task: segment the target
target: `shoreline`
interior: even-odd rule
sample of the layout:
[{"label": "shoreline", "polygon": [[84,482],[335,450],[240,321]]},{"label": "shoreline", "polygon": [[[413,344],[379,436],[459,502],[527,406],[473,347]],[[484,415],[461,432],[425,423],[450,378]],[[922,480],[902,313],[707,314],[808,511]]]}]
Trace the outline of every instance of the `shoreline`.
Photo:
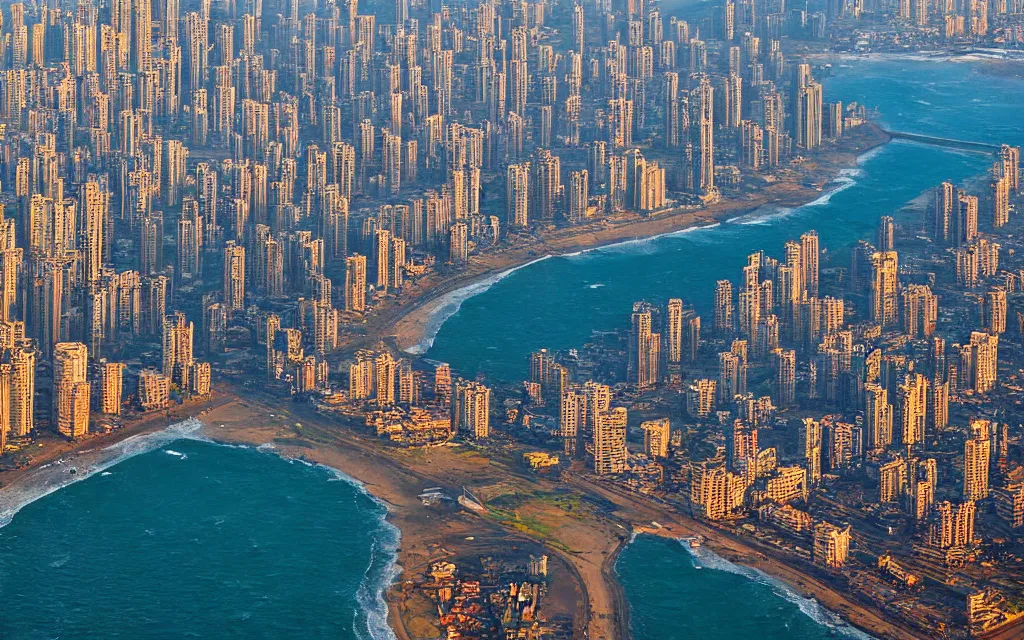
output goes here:
[{"label": "shoreline", "polygon": [[[197,439],[227,446],[247,446],[332,470],[384,508],[382,527],[395,527],[397,542],[381,576],[376,576],[369,596],[382,598],[387,607],[386,624],[396,640],[422,639],[423,620],[431,615],[407,588],[412,579],[437,560],[491,553],[503,547],[532,545],[543,548],[577,586],[575,603],[562,602],[555,605],[573,609],[575,638],[585,632],[594,640],[630,637],[630,605],[615,568],[621,552],[638,534],[645,533],[678,539],[687,535],[702,534],[707,548],[723,560],[767,575],[855,628],[872,634],[876,638],[922,638],[867,606],[849,599],[800,569],[774,559],[748,543],[635,494],[626,494],[591,479],[573,474],[566,484],[580,494],[613,503],[615,508],[580,522],[586,530],[580,551],[557,549],[544,541],[459,510],[443,514],[425,506],[416,498],[422,487],[433,484],[450,489],[468,473],[466,469],[429,468],[414,455],[351,432],[302,405],[275,405],[272,398],[245,397],[229,393],[205,415],[184,417],[167,426],[154,421],[103,448],[94,447],[68,455],[74,461],[106,452],[117,453],[74,480],[78,482],[129,457],[154,450],[179,439]],[[466,457],[462,447],[435,451],[445,464]],[[16,480],[29,485],[47,469],[34,468]],[[70,481],[22,503],[22,507],[67,485]],[[660,530],[643,524],[654,520],[664,524]],[[543,479],[526,480],[535,486],[547,485]]]},{"label": "shoreline", "polygon": [[[271,446],[275,454],[323,465],[344,475],[385,508],[384,521],[399,533],[381,593],[387,607],[386,622],[396,640],[410,640],[418,635],[409,626],[419,624],[421,616],[409,604],[405,586],[432,562],[476,547],[465,542],[478,536],[481,529],[496,539],[542,544],[553,557],[558,557],[578,587],[573,636],[577,638],[584,629],[593,640],[630,637],[630,607],[614,567],[621,552],[646,520],[619,513],[601,515],[592,539],[604,547],[591,552],[567,552],[489,521],[458,513],[437,515],[422,505],[416,497],[423,485],[451,486],[455,479],[437,475],[408,459],[413,456],[354,433],[303,406],[295,405],[256,391],[218,393],[216,398],[200,412],[198,406],[183,409],[191,416],[146,416],[114,433],[66,445],[52,455],[78,456],[131,442],[138,436],[171,433],[165,443],[190,435],[169,432],[171,424],[200,420],[202,438],[222,445]],[[485,290],[518,269],[553,256],[569,256],[631,242],[637,242],[737,221],[767,206],[782,209],[821,204],[853,183],[838,181],[891,140],[876,125],[868,125],[867,143],[828,151],[816,160],[829,166],[824,192],[791,182],[773,184],[753,201],[733,200],[705,209],[634,221],[615,228],[573,234],[540,242],[557,252],[539,256],[527,248],[488,256],[483,269],[449,278],[441,288],[411,300],[372,337],[393,334],[399,345],[409,348],[434,335],[465,299]],[[807,587],[798,569],[764,571],[802,594]],[[0,473],[5,490],[20,481],[28,483],[41,466]],[[314,434],[266,419],[275,414],[318,424]],[[724,542],[708,540],[727,553],[739,548],[750,561],[757,552],[738,541]],[[629,535],[616,537],[608,531],[611,523]],[[148,449],[126,453],[125,458],[162,446],[156,443]],[[36,496],[35,500],[70,483],[65,483]],[[588,496],[596,493],[577,486]],[[440,318],[446,306],[452,311]],[[387,319],[387,312],[374,319]]]},{"label": "shoreline", "polygon": [[824,180],[822,191],[788,181],[781,181],[762,188],[756,198],[726,200],[706,208],[629,221],[618,226],[597,230],[581,230],[563,237],[543,238],[538,244],[480,256],[475,270],[449,277],[435,288],[404,303],[401,309],[384,309],[380,316],[381,323],[375,334],[393,338],[397,347],[410,355],[421,356],[428,351],[444,323],[458,312],[465,301],[487,290],[518,270],[550,258],[571,257],[592,251],[634,242],[646,242],[660,238],[736,222],[766,207],[788,210],[826,204],[832,196],[854,185],[850,173],[856,170],[862,161],[869,159],[893,139],[877,125],[869,122],[855,133],[856,139],[839,145],[812,158],[816,167],[824,165],[823,170],[813,170],[818,181]]},{"label": "shoreline", "polygon": [[694,548],[686,538],[660,534],[654,531],[645,530],[636,532],[625,546],[632,544],[643,535],[667,539],[677,543],[697,569],[707,568],[711,570],[734,574],[746,580],[758,583],[770,588],[776,596],[793,604],[806,616],[815,623],[841,635],[859,640],[875,640],[874,637],[852,624],[836,612],[823,606],[814,596],[802,593],[789,583],[758,568],[736,563],[706,546]]}]

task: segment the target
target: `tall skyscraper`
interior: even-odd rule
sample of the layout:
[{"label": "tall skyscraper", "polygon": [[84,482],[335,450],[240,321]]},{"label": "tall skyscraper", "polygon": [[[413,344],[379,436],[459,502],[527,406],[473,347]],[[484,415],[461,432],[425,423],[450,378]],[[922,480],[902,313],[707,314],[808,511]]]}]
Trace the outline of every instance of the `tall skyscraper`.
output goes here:
[{"label": "tall skyscraper", "polygon": [[716,332],[724,334],[730,334],[735,328],[733,315],[734,307],[732,292],[732,283],[727,280],[719,280],[716,285],[714,310],[715,308],[714,327]]},{"label": "tall skyscraper", "polygon": [[778,407],[785,407],[792,405],[795,401],[796,373],[796,354],[794,350],[777,349],[772,352],[773,364],[775,372],[775,383],[773,389],[773,400]]},{"label": "tall skyscraper", "polygon": [[507,222],[510,227],[526,227],[529,223],[529,207],[530,197],[529,190],[530,164],[528,163],[510,164],[507,169],[506,194],[506,200]]},{"label": "tall skyscraper", "polygon": [[820,251],[818,234],[814,231],[810,231],[801,235],[800,240],[800,247],[801,283],[808,296],[814,298],[818,297],[819,291],[819,259]]},{"label": "tall skyscraper", "polygon": [[965,442],[964,451],[963,496],[964,500],[975,501],[987,498],[989,494],[989,473],[991,453],[991,423],[987,420],[976,419],[971,421],[970,433]]},{"label": "tall skyscraper", "polygon": [[99,405],[98,410],[102,413],[109,415],[120,415],[123,401],[123,372],[125,367],[124,363],[110,362],[102,362],[98,365],[99,371]]},{"label": "tall skyscraper", "polygon": [[455,395],[453,407],[453,430],[459,433],[463,433],[476,440],[489,438],[489,419],[491,390],[478,382],[473,382],[460,380],[455,383]]},{"label": "tall skyscraper", "polygon": [[189,377],[194,362],[193,357],[193,342],[194,332],[193,323],[187,321],[184,313],[177,312],[166,317],[163,322],[162,347],[162,373],[182,389],[187,389],[189,384]]},{"label": "tall skyscraper", "polygon": [[73,342],[63,342],[54,345],[53,362],[53,382],[51,420],[54,427],[61,435],[72,439],[84,436],[88,433],[91,389],[87,380],[88,360],[88,350],[84,344]]},{"label": "tall skyscraper", "polygon": [[692,112],[690,119],[691,143],[693,147],[693,185],[696,192],[703,196],[713,196],[717,191],[714,181],[715,177],[714,172],[715,165],[714,156],[714,91],[707,76],[701,78],[697,87],[691,92],[690,101]]},{"label": "tall skyscraper", "polygon": [[870,302],[872,320],[884,326],[895,323],[898,318],[898,257],[896,251],[878,252],[871,255],[872,276]]},{"label": "tall skyscraper", "polygon": [[367,276],[367,264],[365,255],[354,254],[346,258],[345,293],[345,310],[361,313],[366,310]]},{"label": "tall skyscraper", "polygon": [[241,310],[245,305],[246,273],[245,268],[246,264],[245,247],[230,241],[225,245],[224,254],[223,300],[230,311]]},{"label": "tall skyscraper", "polygon": [[661,358],[660,348],[661,344],[661,335],[653,331],[653,311],[651,306],[646,303],[639,302],[634,305],[629,345],[629,359],[627,371],[630,382],[640,389],[651,388],[658,384]]},{"label": "tall skyscraper", "polygon": [[599,475],[613,475],[625,472],[627,455],[626,446],[627,410],[621,407],[615,407],[597,415],[593,434],[594,452],[594,472]]}]

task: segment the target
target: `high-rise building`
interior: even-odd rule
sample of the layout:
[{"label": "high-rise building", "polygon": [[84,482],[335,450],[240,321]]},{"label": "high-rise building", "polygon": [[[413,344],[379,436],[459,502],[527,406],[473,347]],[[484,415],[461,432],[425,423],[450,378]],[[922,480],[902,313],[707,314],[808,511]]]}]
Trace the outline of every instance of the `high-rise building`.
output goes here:
[{"label": "high-rise building", "polygon": [[511,227],[526,227],[529,223],[529,190],[530,164],[528,163],[510,164],[507,169],[506,198],[507,224]]},{"label": "high-rise building", "polygon": [[932,545],[943,549],[960,548],[973,544],[974,540],[974,525],[976,506],[973,501],[965,501],[955,508],[948,500],[934,504],[933,515],[933,521],[930,534],[930,541]]},{"label": "high-rise building", "polygon": [[120,415],[123,399],[123,373],[125,365],[121,363],[104,361],[99,364],[99,405],[98,410],[102,413],[109,415]]},{"label": "high-rise building", "polygon": [[243,309],[245,305],[246,277],[246,252],[244,246],[236,244],[232,241],[228,241],[224,250],[223,299],[229,311],[234,311]]},{"label": "high-rise building", "polygon": [[584,169],[579,171],[573,171],[569,173],[566,217],[569,222],[574,223],[578,223],[584,220],[588,216],[589,194],[589,188],[588,171]]},{"label": "high-rise building", "polygon": [[31,340],[17,340],[11,350],[10,429],[12,436],[21,437],[29,435],[34,429],[35,407],[34,403],[35,387],[36,352]]},{"label": "high-rise building", "polygon": [[594,452],[594,472],[599,475],[614,475],[623,473],[626,469],[627,455],[626,446],[627,410],[622,407],[616,407],[597,414],[593,436]]},{"label": "high-rise building", "polygon": [[1008,187],[1011,192],[1016,193],[1020,192],[1020,148],[1003,144],[1000,149],[1000,160],[1002,165],[1000,175],[1008,180]]},{"label": "high-rise building", "polygon": [[814,231],[810,231],[801,235],[800,240],[800,249],[801,283],[808,296],[814,298],[818,297],[819,289],[819,259],[820,251],[818,234]]},{"label": "high-rise building", "polygon": [[51,420],[54,427],[61,435],[72,439],[84,436],[88,433],[91,389],[87,379],[88,363],[88,350],[84,344],[73,342],[62,342],[54,345],[53,362],[53,382]]},{"label": "high-rise building", "polygon": [[897,389],[898,408],[902,445],[907,446],[923,442],[925,435],[928,393],[929,381],[923,374],[910,374]]},{"label": "high-rise building", "polygon": [[938,318],[938,299],[927,285],[920,285],[914,284],[906,287],[902,293],[903,305],[903,329],[909,335],[915,337],[929,337],[934,333]]},{"label": "high-rise building", "polygon": [[948,182],[944,182],[935,189],[934,206],[932,217],[932,238],[937,242],[949,245],[954,243],[954,220],[957,210],[957,192],[955,186]]},{"label": "high-rise building", "polygon": [[367,263],[365,255],[354,254],[346,258],[345,285],[345,310],[360,313],[366,311],[367,296]]},{"label": "high-rise building", "polygon": [[469,259],[469,231],[466,222],[457,222],[450,227],[449,234],[449,262],[455,265],[465,265]]},{"label": "high-rise building", "polygon": [[714,310],[715,308],[714,323],[715,331],[721,334],[729,334],[733,332],[735,327],[733,317],[734,307],[732,291],[732,283],[727,280],[719,280],[716,285]]},{"label": "high-rise building", "polygon": [[773,366],[775,373],[772,400],[779,407],[786,407],[792,405],[795,401],[796,371],[796,355],[795,350],[777,349],[772,352]]},{"label": "high-rise building", "polygon": [[993,177],[991,184],[992,194],[992,224],[994,228],[1001,228],[1009,222],[1010,206],[1010,181],[1008,177],[1004,176]]},{"label": "high-rise building", "polygon": [[895,323],[898,318],[898,260],[897,253],[893,251],[886,252],[876,252],[871,256],[872,274],[870,302],[871,306],[871,319],[883,326]]},{"label": "high-rise building", "polygon": [[184,313],[178,312],[166,317],[163,322],[162,345],[162,373],[181,388],[186,389],[189,383],[189,376],[193,363],[193,342],[194,332],[193,323],[187,321]]},{"label": "high-rise building", "polygon": [[877,249],[880,251],[894,251],[894,219],[890,216],[882,216],[879,221],[877,236]]},{"label": "high-rise building", "polygon": [[708,417],[711,413],[715,405],[716,391],[716,381],[709,379],[697,379],[687,389],[687,413],[695,419]]},{"label": "high-rise building", "polygon": [[531,195],[529,206],[530,215],[535,219],[550,221],[555,219],[556,212],[560,211],[563,193],[563,189],[561,181],[561,166],[559,157],[551,154],[548,150],[540,149],[535,153],[534,158],[530,165],[532,172],[528,182]]},{"label": "high-rise building", "polygon": [[[964,383],[978,393],[986,393],[994,388],[998,378],[998,350],[999,336],[976,331],[971,333],[970,343],[962,353],[961,371],[965,378]],[[963,356],[967,356],[965,363]]]},{"label": "high-rise building", "polygon": [[991,436],[992,426],[990,421],[979,419],[971,420],[970,433],[965,442],[964,449],[963,498],[967,501],[975,501],[987,498],[989,494],[989,474],[991,454]]},{"label": "high-rise building", "polygon": [[652,308],[648,303],[639,302],[634,305],[629,345],[629,358],[627,370],[629,381],[639,389],[648,389],[654,387],[660,379],[659,369],[661,360],[661,337],[659,333],[653,332],[654,320],[654,313]]},{"label": "high-rise building", "polygon": [[171,381],[169,377],[153,369],[146,369],[140,372],[138,379],[138,396],[140,407],[145,411],[165,409],[169,406]]},{"label": "high-rise building", "polygon": [[961,190],[957,194],[953,218],[952,238],[955,246],[960,247],[970,244],[978,239],[978,213],[979,205],[977,197],[968,195]]},{"label": "high-rise building", "polygon": [[892,459],[880,465],[878,469],[879,477],[879,503],[883,504],[901,501],[907,490],[907,462],[901,457],[897,456]]},{"label": "high-rise building", "polygon": [[453,431],[467,435],[476,440],[489,438],[491,389],[477,382],[459,380],[455,384],[455,396],[453,406]]},{"label": "high-rise building", "polygon": [[1007,300],[1005,289],[1000,288],[990,290],[985,294],[982,307],[982,318],[984,327],[990,334],[999,335],[1006,331]]},{"label": "high-rise building", "polygon": [[812,150],[820,147],[822,140],[822,120],[823,114],[822,110],[823,98],[822,87],[818,82],[810,81],[804,87],[795,90],[797,94],[796,130],[795,141],[797,147]]},{"label": "high-rise building", "polygon": [[644,450],[647,455],[652,458],[668,458],[669,446],[671,434],[670,422],[668,418],[660,418],[653,420],[645,421],[641,423],[640,427],[644,434]]},{"label": "high-rise building", "polygon": [[832,569],[838,569],[843,567],[849,554],[850,532],[850,526],[839,527],[826,522],[820,522],[814,526],[814,531],[812,555],[814,563]]},{"label": "high-rise building", "polygon": [[691,91],[690,99],[691,113],[690,120],[691,142],[693,150],[693,189],[701,196],[712,197],[718,192],[715,186],[714,135],[714,91],[708,77],[702,76],[696,88]]}]

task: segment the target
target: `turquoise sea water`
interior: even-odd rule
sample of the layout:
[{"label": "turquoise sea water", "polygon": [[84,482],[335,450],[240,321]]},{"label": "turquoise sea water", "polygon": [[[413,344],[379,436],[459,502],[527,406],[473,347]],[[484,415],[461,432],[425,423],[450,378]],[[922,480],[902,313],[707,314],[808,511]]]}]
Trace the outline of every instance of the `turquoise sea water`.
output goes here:
[{"label": "turquoise sea water", "polygon": [[[859,239],[873,239],[878,217],[891,214],[910,228],[920,223],[899,210],[942,180],[964,181],[987,171],[992,161],[988,156],[896,141],[871,152],[831,186],[833,190],[812,203],[792,210],[768,208],[720,225],[541,261],[514,272],[464,303],[442,326],[426,356],[448,362],[459,375],[512,382],[528,376],[528,353],[541,347],[558,350],[579,346],[595,331],[627,327],[632,303],[642,298],[657,302],[681,296],[706,315],[711,307],[715,280],[737,278],[747,254],[761,248],[778,257],[785,241],[813,228],[820,234],[821,246],[836,255],[835,264],[847,266],[845,253]],[[815,639],[833,636],[837,631],[819,622],[828,618],[813,602],[803,601],[760,575],[705,557],[704,570],[696,570],[689,554],[678,543],[641,537],[624,551],[617,565],[630,602],[634,636],[637,640],[774,638]],[[992,143],[1024,144],[1024,81],[990,77],[982,64],[971,62],[943,63],[931,59],[834,59],[834,76],[824,80],[826,100],[857,101],[878,110],[881,122],[890,129]]]},{"label": "turquoise sea water", "polygon": [[226,447],[193,440],[180,440],[125,461],[24,507],[0,533],[0,638],[7,640],[118,638],[137,640],[164,638],[243,638],[248,639],[389,638],[379,591],[389,580],[397,533],[382,521],[385,510],[360,488],[334,472],[252,449]]},{"label": "turquoise sea water", "polygon": [[753,570],[737,566],[702,550],[692,554],[680,542],[658,537],[640,536],[623,550],[617,564],[617,572],[632,606],[631,628],[633,640],[669,640],[757,638],[761,640],[823,640],[827,638],[852,638],[865,640],[870,637],[840,622],[816,603],[802,597],[765,575]]}]

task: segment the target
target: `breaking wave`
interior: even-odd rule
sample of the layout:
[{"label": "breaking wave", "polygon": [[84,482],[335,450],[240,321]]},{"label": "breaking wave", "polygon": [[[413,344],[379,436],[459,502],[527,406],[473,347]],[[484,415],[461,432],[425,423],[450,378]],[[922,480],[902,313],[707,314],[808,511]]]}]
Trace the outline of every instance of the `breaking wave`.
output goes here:
[{"label": "breaking wave", "polygon": [[838,615],[822,606],[817,600],[803,596],[788,585],[758,569],[738,565],[718,555],[704,547],[693,548],[686,540],[679,540],[680,545],[689,553],[695,566],[735,574],[771,588],[776,595],[797,606],[801,612],[819,624],[845,637],[857,640],[875,640],[874,637],[855,628],[845,621]]},{"label": "breaking wave", "polygon": [[181,439],[206,439],[198,433],[203,425],[198,419],[190,418],[159,431],[135,435],[103,449],[74,453],[40,467],[15,481],[0,492],[0,527],[6,526],[22,508],[54,492],[99,473],[129,458],[152,451]]}]

